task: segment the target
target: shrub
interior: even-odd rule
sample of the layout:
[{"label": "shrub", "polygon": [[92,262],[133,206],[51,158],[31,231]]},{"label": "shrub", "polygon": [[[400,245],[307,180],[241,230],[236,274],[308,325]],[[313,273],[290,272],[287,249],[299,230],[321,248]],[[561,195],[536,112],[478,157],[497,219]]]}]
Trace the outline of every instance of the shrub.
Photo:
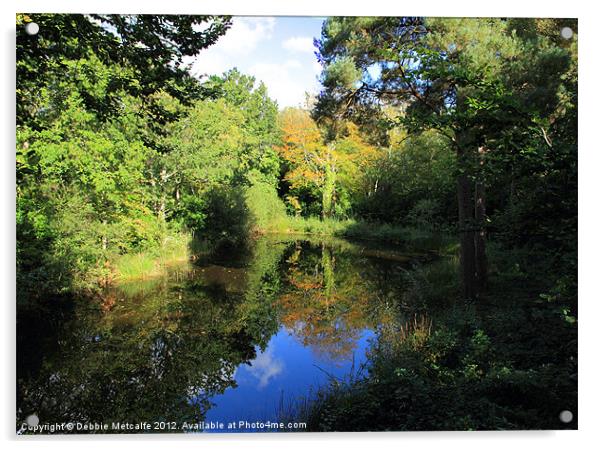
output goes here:
[{"label": "shrub", "polygon": [[244,190],[239,187],[225,187],[221,188],[214,188],[208,192],[205,199],[204,212],[206,216],[202,232],[202,238],[207,240],[214,245],[218,245],[227,243],[236,245],[245,244],[252,225],[251,221],[250,212],[245,201]]},{"label": "shrub", "polygon": [[250,217],[254,230],[264,230],[271,226],[274,222],[283,222],[286,218],[286,206],[278,196],[276,189],[272,186],[262,182],[257,182],[245,191],[245,205],[249,212]]},{"label": "shrub", "polygon": [[406,217],[406,220],[410,225],[418,227],[422,229],[433,229],[436,225],[436,218],[439,214],[439,206],[438,201],[430,198],[418,200],[413,206]]}]

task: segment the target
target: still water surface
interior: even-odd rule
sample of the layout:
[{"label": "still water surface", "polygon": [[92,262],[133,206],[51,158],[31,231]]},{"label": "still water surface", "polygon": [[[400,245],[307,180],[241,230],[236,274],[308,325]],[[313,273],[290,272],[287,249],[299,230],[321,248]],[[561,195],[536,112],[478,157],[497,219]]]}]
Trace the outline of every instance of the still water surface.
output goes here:
[{"label": "still water surface", "polygon": [[82,300],[38,313],[19,314],[18,321],[18,424],[34,412],[42,422],[176,422],[216,422],[281,420],[301,400],[325,385],[353,374],[360,375],[369,357],[371,345],[380,328],[399,312],[398,299],[404,287],[400,274],[409,268],[416,256],[389,249],[337,240],[312,240],[274,236],[261,238],[249,250],[228,250],[219,255],[200,255],[190,262],[172,267],[162,277],[125,283],[106,291],[100,304]]}]

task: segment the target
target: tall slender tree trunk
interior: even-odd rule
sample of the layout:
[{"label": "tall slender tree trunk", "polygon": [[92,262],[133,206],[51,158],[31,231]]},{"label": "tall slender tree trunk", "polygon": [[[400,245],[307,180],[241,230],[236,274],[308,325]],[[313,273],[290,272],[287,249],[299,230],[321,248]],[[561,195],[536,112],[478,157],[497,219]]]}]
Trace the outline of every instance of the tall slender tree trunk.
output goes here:
[{"label": "tall slender tree trunk", "polygon": [[[474,140],[468,133],[460,136],[457,157],[460,173],[457,180],[458,210],[458,221],[460,237],[460,261],[461,281],[464,297],[470,299],[476,299],[485,291],[487,283],[486,230],[486,214],[485,187],[482,176],[482,171],[486,149],[482,147],[476,147]],[[469,176],[470,172],[475,176]]]},{"label": "tall slender tree trunk", "polygon": [[471,184],[466,173],[461,173],[458,178],[457,183],[458,209],[459,211],[458,219],[460,238],[460,259],[461,281],[464,298],[474,299],[477,295],[475,231],[473,220],[473,196],[471,190]]},{"label": "tall slender tree trunk", "polygon": [[475,238],[475,253],[476,270],[477,296],[481,294],[485,291],[487,284],[487,268],[486,245],[486,214],[485,193],[485,189],[482,182],[477,182],[475,186],[475,221],[476,225]]},{"label": "tall slender tree trunk", "polygon": [[485,162],[485,157],[487,150],[485,146],[481,146],[478,150],[479,166],[481,172],[475,185],[475,216],[476,230],[475,235],[476,265],[477,295],[483,294],[487,286],[487,278],[488,266],[486,252],[486,196],[485,187],[483,179],[483,170]]},{"label": "tall slender tree trunk", "polygon": [[333,202],[335,190],[336,180],[336,174],[334,169],[329,161],[326,166],[325,179],[323,188],[322,199],[322,215],[323,219],[332,217],[333,207],[334,206]]}]

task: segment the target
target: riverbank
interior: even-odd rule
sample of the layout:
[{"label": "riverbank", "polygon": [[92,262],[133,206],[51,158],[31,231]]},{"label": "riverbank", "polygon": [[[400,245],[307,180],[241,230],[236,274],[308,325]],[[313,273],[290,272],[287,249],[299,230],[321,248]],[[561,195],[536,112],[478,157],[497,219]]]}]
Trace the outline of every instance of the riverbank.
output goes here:
[{"label": "riverbank", "polygon": [[352,219],[341,220],[335,219],[321,219],[317,217],[297,217],[287,216],[286,218],[278,219],[271,222],[264,228],[259,230],[259,233],[292,234],[301,235],[330,236],[352,240],[376,241],[391,244],[397,246],[410,246],[416,250],[436,250],[449,255],[457,253],[457,238],[448,232],[437,230],[375,222],[359,221]]},{"label": "riverbank", "polygon": [[[322,237],[333,237],[351,240],[380,242],[417,251],[433,251],[446,255],[454,255],[457,251],[457,244],[454,237],[448,233],[383,223],[372,223],[348,219],[344,220],[297,217],[288,216],[270,222],[261,228],[255,228],[253,234],[247,237],[251,240],[265,234],[300,235]],[[118,282],[156,277],[164,274],[167,267],[190,259],[198,246],[199,239],[195,240],[190,234],[180,233],[167,236],[161,247],[151,251],[121,255],[111,263],[112,270],[111,281]]]},{"label": "riverbank", "polygon": [[193,239],[191,235],[187,233],[169,234],[164,238],[162,244],[158,248],[149,251],[122,255],[115,259],[111,264],[111,282],[119,282],[151,278],[163,275],[169,266],[189,260],[191,255],[190,249],[192,244]]}]

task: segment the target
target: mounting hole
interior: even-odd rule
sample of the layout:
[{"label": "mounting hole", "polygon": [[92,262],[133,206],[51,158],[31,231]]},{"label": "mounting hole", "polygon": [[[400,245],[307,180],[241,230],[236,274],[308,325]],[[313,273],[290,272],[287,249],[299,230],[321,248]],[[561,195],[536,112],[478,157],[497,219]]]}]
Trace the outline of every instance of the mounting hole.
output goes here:
[{"label": "mounting hole", "polygon": [[570,423],[573,419],[573,415],[571,411],[567,410],[563,410],[559,415],[559,417],[560,421],[566,424]]},{"label": "mounting hole", "polygon": [[560,34],[562,38],[567,39],[567,40],[572,38],[573,34],[573,30],[569,27],[563,27],[561,30]]},{"label": "mounting hole", "polygon": [[25,25],[25,30],[27,34],[32,36],[37,34],[39,31],[39,26],[37,23],[33,22],[30,22]]},{"label": "mounting hole", "polygon": [[27,425],[31,427],[34,427],[38,425],[40,421],[38,416],[34,414],[27,416],[26,421]]}]

